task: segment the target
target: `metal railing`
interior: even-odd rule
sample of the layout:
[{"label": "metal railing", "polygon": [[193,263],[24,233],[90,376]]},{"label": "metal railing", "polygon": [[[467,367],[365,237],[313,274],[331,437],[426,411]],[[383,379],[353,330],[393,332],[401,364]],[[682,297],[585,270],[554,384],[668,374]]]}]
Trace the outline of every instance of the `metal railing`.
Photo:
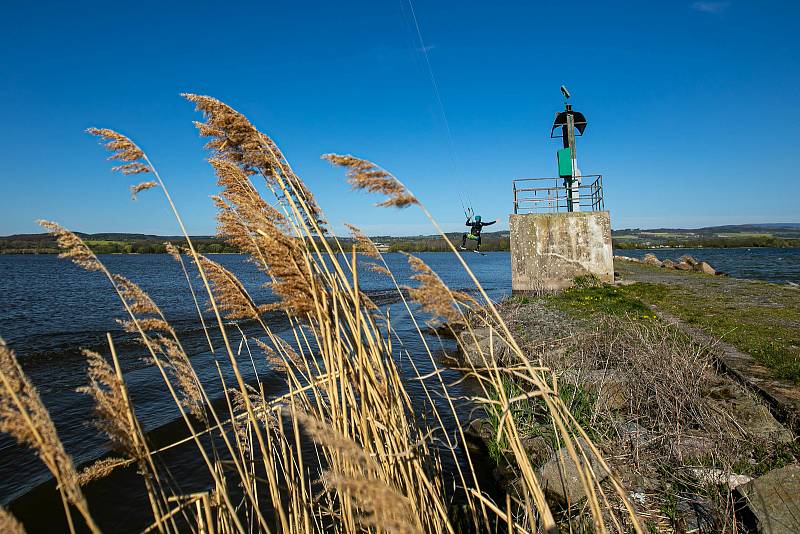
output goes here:
[{"label": "metal railing", "polygon": [[[514,213],[530,213],[563,212],[569,211],[569,190],[565,187],[563,178],[554,178],[526,178],[513,180],[514,204]],[[572,202],[574,211],[604,211],[604,206],[602,186],[602,175],[587,175],[578,177],[581,181],[581,185],[572,186],[573,196],[578,198]]]}]

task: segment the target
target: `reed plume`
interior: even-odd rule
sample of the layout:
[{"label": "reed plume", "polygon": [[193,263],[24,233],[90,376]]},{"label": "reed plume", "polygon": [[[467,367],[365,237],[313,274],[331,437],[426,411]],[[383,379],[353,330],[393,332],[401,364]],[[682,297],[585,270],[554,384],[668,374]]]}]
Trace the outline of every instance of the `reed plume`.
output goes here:
[{"label": "reed plume", "polygon": [[248,254],[252,262],[272,278],[270,286],[274,294],[280,298],[280,304],[271,308],[282,308],[296,315],[302,316],[314,310],[314,294],[321,281],[312,274],[306,257],[307,251],[301,240],[290,235],[290,223],[281,213],[262,199],[245,173],[235,164],[218,157],[209,160],[218,178],[218,183],[223,189],[222,195],[214,200],[218,208],[218,235],[230,244]]},{"label": "reed plume", "polygon": [[157,182],[151,181],[145,181],[130,187],[132,199],[135,201],[139,192],[153,188],[157,186]]},{"label": "reed plume", "polygon": [[[76,391],[89,395],[94,401],[94,409],[97,416],[95,424],[110,440],[113,448],[123,453],[131,460],[137,462],[140,472],[143,476],[152,510],[159,531],[164,532],[161,523],[162,512],[158,494],[160,483],[155,466],[137,418],[125,384],[111,335],[106,334],[114,364],[113,368],[99,353],[87,350],[83,351],[89,363],[88,371],[89,385],[80,388]],[[116,466],[113,461],[96,463],[83,473],[83,481],[106,474]]]},{"label": "reed plume", "polygon": [[156,333],[155,338],[149,337],[145,340],[155,352],[165,357],[164,364],[178,383],[178,388],[182,395],[182,404],[200,420],[205,421],[204,404],[197,377],[187,355],[180,344],[176,333],[164,316],[161,310],[148,294],[135,283],[120,275],[111,275],[120,296],[126,304],[133,318],[119,321],[126,331],[134,333]]},{"label": "reed plume", "polygon": [[166,252],[176,261],[181,262],[181,250],[172,243],[170,242],[164,242]]},{"label": "reed plume", "polygon": [[62,227],[56,223],[44,220],[38,220],[38,224],[46,229],[56,238],[58,247],[63,250],[58,257],[68,259],[80,267],[88,271],[99,271],[103,269],[96,256],[83,241],[82,239],[72,232]]},{"label": "reed plume", "polygon": [[174,333],[171,327],[165,319],[161,311],[149,295],[136,284],[128,279],[120,275],[112,275],[113,280],[122,298],[127,304],[135,319],[119,320],[127,332],[137,333],[140,327],[143,331],[158,331],[170,333]]},{"label": "reed plume", "polygon": [[302,424],[304,430],[315,442],[340,455],[350,467],[355,467],[373,477],[378,475],[380,468],[373,458],[366,454],[364,450],[353,441],[336,430],[329,424],[324,422],[313,416],[296,409],[293,416]]},{"label": "reed plume", "polygon": [[7,534],[25,534],[25,531],[23,527],[11,513],[4,508],[0,506],[0,532]]},{"label": "reed plume", "polygon": [[307,250],[299,240],[285,234],[276,226],[267,225],[257,230],[265,259],[272,280],[268,285],[273,292],[281,300],[272,308],[283,309],[296,316],[302,317],[316,310],[318,303],[325,300],[324,281],[312,271],[312,261]]},{"label": "reed plume", "polygon": [[363,233],[359,228],[346,222],[345,224],[356,243],[357,251],[375,259],[380,259],[380,253],[375,245],[370,238]]},{"label": "reed plume", "polygon": [[211,138],[204,148],[212,151],[217,157],[231,162],[237,165],[248,174],[260,174],[272,188],[277,187],[288,197],[302,207],[301,217],[314,221],[317,229],[324,233],[324,217],[311,192],[292,170],[284,156],[273,140],[255,128],[246,117],[229,106],[212,97],[186,93],[182,95],[196,105],[196,110],[203,112],[206,123],[196,122],[200,135]]},{"label": "reed plume", "polygon": [[112,472],[119,467],[130,465],[131,461],[118,458],[111,457],[98,460],[81,470],[78,475],[78,481],[81,486],[84,486],[90,482],[107,477]]},{"label": "reed plume", "polygon": [[336,490],[341,499],[348,501],[351,507],[357,510],[356,520],[362,528],[379,532],[407,534],[420,533],[424,531],[415,520],[414,511],[409,499],[399,493],[382,480],[376,479],[370,479],[363,476],[345,476],[331,473],[327,473],[323,479],[326,485]]},{"label": "reed plume", "polygon": [[258,319],[261,314],[272,308],[267,305],[257,305],[242,284],[235,275],[218,263],[202,255],[198,255],[202,267],[210,283],[218,308],[225,313],[225,317],[230,320],[239,319]]},{"label": "reed plume", "polygon": [[417,200],[396,177],[369,161],[349,155],[326,154],[321,157],[336,166],[344,167],[348,169],[347,173],[348,181],[352,186],[354,190],[365,190],[371,193],[378,193],[386,195],[387,199],[376,206],[405,208],[411,205],[420,204]]},{"label": "reed plume", "polygon": [[289,361],[298,369],[302,370],[305,365],[305,361],[294,349],[289,343],[282,338],[274,335],[274,342],[276,343],[280,356],[284,362]]},{"label": "reed plume", "polygon": [[411,279],[420,283],[415,287],[404,286],[411,298],[421,306],[422,310],[435,316],[443,318],[447,324],[464,323],[464,318],[459,306],[468,306],[477,305],[476,301],[466,293],[449,289],[440,278],[423,260],[410,254],[404,253],[414,274]]},{"label": "reed plume", "polygon": [[89,365],[88,369],[89,385],[77,389],[80,392],[89,395],[94,401],[95,411],[99,418],[94,422],[98,428],[108,436],[114,449],[122,452],[128,457],[141,460],[146,456],[147,452],[140,440],[137,427],[133,418],[129,416],[133,408],[129,406],[124,384],[119,378],[113,367],[98,353],[88,350],[82,352],[87,358]]},{"label": "reed plume", "polygon": [[369,269],[374,272],[388,276],[392,277],[392,274],[390,270],[384,266],[382,265],[373,263],[369,265]]},{"label": "reed plume", "polygon": [[329,491],[335,490],[340,498],[348,502],[350,508],[357,510],[356,521],[365,529],[374,529],[379,532],[417,533],[422,531],[416,519],[414,509],[409,499],[400,493],[384,480],[385,476],[380,465],[372,458],[354,441],[336,430],[328,424],[308,414],[295,410],[295,416],[302,424],[305,431],[316,442],[338,458],[323,475],[321,480]]},{"label": "reed plume", "polygon": [[[113,154],[107,159],[122,161],[126,163],[112,168],[112,171],[119,172],[126,175],[138,174],[151,172],[151,167],[146,161],[143,151],[131,140],[127,137],[113,130],[105,128],[88,128],[87,132],[102,139],[105,148]],[[145,182],[154,184],[151,187],[156,184],[152,182]]]},{"label": "reed plume", "polygon": [[[267,344],[258,339],[254,339],[257,346],[262,349],[266,361],[271,365],[273,370],[277,372],[284,373],[290,370],[289,361],[298,366],[302,365],[303,361],[291,347],[281,339],[276,336],[276,343],[284,343],[286,346],[281,346],[279,351],[275,350]],[[301,369],[304,367],[298,367]]]},{"label": "reed plume", "polygon": [[[268,428],[273,427],[277,424],[277,420],[271,408],[265,401],[262,395],[252,386],[246,385],[247,395],[255,414],[260,417],[261,422]],[[238,418],[243,418],[247,412],[245,399],[240,390],[231,387],[228,391],[231,397],[233,409]]]},{"label": "reed plume", "polygon": [[[264,225],[275,226],[281,230],[288,233],[289,229],[288,221],[281,213],[262,198],[246,173],[235,164],[219,157],[208,159],[217,177],[217,183],[222,189],[222,193],[215,201],[218,207],[226,213],[236,216],[237,222],[232,231],[226,232],[225,220],[219,220],[221,235],[227,238],[240,240],[233,244],[247,251],[252,249],[252,234]],[[245,229],[245,233],[251,235],[242,235],[241,227]]]},{"label": "reed plume", "polygon": [[160,334],[155,340],[155,347],[166,359],[167,369],[177,382],[181,397],[181,403],[197,418],[203,422],[207,422],[204,406],[203,395],[199,385],[198,378],[183,347],[175,340],[178,338],[169,338]]},{"label": "reed plume", "polygon": [[8,434],[21,444],[34,449],[55,478],[64,498],[79,510],[91,530],[98,531],[89,513],[88,507],[78,482],[78,476],[70,456],[66,453],[47,410],[42,402],[36,389],[30,382],[20,366],[14,354],[6,345],[4,340],[0,339],[0,427],[0,432]]}]

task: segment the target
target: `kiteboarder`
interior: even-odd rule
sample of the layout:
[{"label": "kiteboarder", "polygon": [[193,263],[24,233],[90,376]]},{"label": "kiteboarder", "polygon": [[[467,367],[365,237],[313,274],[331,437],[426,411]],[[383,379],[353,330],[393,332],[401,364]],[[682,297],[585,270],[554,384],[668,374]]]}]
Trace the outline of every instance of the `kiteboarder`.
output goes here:
[{"label": "kiteboarder", "polygon": [[496,221],[486,222],[482,222],[480,215],[475,215],[474,219],[468,214],[467,216],[466,225],[471,228],[469,233],[464,233],[462,236],[461,250],[466,250],[466,242],[468,239],[477,241],[475,252],[479,252],[481,241],[481,231],[484,226],[495,224]]}]

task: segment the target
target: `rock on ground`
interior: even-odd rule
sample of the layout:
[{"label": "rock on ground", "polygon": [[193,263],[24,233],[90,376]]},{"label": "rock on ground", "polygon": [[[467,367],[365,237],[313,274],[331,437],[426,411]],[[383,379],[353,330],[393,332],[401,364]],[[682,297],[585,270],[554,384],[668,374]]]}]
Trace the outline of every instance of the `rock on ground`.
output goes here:
[{"label": "rock on ground", "polygon": [[642,261],[646,264],[661,267],[662,263],[655,255],[651,253],[646,253]]},{"label": "rock on ground", "polygon": [[629,388],[620,372],[614,369],[604,369],[584,370],[577,372],[572,370],[568,370],[562,373],[559,379],[560,382],[574,385],[578,384],[584,389],[593,394],[597,405],[609,410],[621,410],[626,408],[628,404],[628,394]]},{"label": "rock on ground", "polygon": [[459,352],[463,365],[477,368],[485,368],[492,365],[492,354],[496,362],[500,363],[509,362],[512,351],[511,346],[501,337],[497,331],[488,327],[478,327],[471,330],[467,329],[459,335]]},{"label": "rock on ground", "polygon": [[800,532],[800,464],[795,463],[769,472],[762,476],[738,487],[739,492],[747,499],[748,505],[758,520],[759,532],[774,534],[795,533]]},{"label": "rock on ground", "polygon": [[711,275],[715,275],[716,271],[711,265],[704,261],[699,262],[692,266],[694,270],[706,274]]},{"label": "rock on ground", "polygon": [[616,255],[612,258],[615,260],[619,260],[628,261],[636,263],[640,263],[642,261],[637,258],[621,255]]},{"label": "rock on ground", "polygon": [[[587,442],[583,438],[579,438],[574,445],[580,461],[577,465],[570,456],[565,447],[553,454],[540,470],[540,482],[541,486],[552,503],[561,506],[574,505],[579,503],[586,498],[586,492],[579,476],[579,469],[586,465],[586,460],[580,455],[581,448],[589,460],[589,466],[599,482],[605,479],[608,475],[602,468],[595,455],[590,452]],[[561,464],[563,460],[563,471]]]},{"label": "rock on ground", "polygon": [[702,484],[711,484],[721,486],[727,486],[731,491],[742,485],[748,483],[752,480],[750,476],[726,472],[720,469],[700,467],[701,468],[692,468],[691,471],[695,478]]},{"label": "rock on ground", "polygon": [[745,390],[726,380],[718,379],[713,382],[705,393],[719,408],[721,412],[730,414],[735,419],[738,426],[747,433],[755,437],[781,443],[790,443],[793,439],[792,433],[776,420],[766,405],[759,401]]}]

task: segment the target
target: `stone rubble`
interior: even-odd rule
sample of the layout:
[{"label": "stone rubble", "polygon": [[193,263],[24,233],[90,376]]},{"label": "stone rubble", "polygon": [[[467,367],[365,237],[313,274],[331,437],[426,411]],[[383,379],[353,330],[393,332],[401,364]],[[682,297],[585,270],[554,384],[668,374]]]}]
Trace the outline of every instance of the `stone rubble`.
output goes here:
[{"label": "stone rubble", "polygon": [[759,477],[737,487],[738,492],[744,497],[749,508],[757,518],[759,532],[767,534],[786,534],[800,532],[800,464],[794,463],[771,471]]},{"label": "stone rubble", "polygon": [[718,271],[707,262],[703,261],[699,261],[689,255],[684,255],[677,261],[669,259],[660,260],[654,253],[646,253],[643,259],[620,255],[614,255],[614,260],[630,261],[636,263],[641,263],[667,269],[672,269],[686,271],[693,271],[709,275],[721,275],[725,273]]}]

